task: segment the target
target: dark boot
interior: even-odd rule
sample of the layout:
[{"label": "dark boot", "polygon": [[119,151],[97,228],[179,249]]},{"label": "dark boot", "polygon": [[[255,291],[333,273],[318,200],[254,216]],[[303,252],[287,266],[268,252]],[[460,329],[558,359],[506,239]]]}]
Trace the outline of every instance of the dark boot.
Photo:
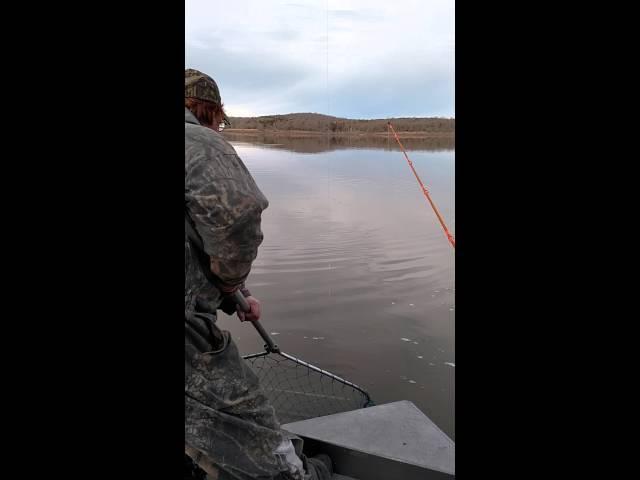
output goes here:
[{"label": "dark boot", "polygon": [[307,457],[306,467],[308,472],[313,480],[331,480],[333,473],[333,465],[329,456],[325,454],[319,454],[312,457]]}]

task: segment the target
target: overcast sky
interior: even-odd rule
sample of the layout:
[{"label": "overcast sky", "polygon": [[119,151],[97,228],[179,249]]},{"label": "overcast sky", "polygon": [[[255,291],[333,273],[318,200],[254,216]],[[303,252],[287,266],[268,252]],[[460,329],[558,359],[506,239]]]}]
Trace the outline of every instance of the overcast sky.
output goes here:
[{"label": "overcast sky", "polygon": [[455,117],[454,78],[455,34],[454,0],[226,0],[185,0],[185,67],[198,69],[212,76],[218,84],[227,112],[230,116],[249,116],[303,112],[314,112],[349,118],[377,118],[423,116]]}]

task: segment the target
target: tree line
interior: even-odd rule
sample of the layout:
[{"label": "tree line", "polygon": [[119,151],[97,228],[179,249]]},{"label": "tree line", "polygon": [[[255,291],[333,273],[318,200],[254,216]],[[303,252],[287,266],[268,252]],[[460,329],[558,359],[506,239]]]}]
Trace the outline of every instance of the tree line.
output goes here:
[{"label": "tree line", "polygon": [[448,133],[453,134],[455,130],[455,119],[445,118],[397,118],[362,120],[358,119],[348,119],[313,113],[293,113],[295,114],[275,115],[255,117],[230,117],[231,129],[252,129],[266,131],[310,131],[340,133],[383,133],[387,131],[387,122],[391,121],[395,131],[410,132]]}]

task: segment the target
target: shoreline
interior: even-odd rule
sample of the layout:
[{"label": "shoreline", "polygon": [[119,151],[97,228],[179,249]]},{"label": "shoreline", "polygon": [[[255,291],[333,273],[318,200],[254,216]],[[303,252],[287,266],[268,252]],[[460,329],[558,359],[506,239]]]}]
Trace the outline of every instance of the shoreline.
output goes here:
[{"label": "shoreline", "polygon": [[[320,137],[325,136],[336,137],[379,138],[386,138],[391,133],[383,132],[339,132],[321,131],[299,130],[279,130],[243,129],[225,128],[222,133],[246,136],[261,136],[268,135],[273,136],[296,137]],[[397,133],[399,138],[434,139],[455,139],[455,132],[405,132],[399,131]]]}]

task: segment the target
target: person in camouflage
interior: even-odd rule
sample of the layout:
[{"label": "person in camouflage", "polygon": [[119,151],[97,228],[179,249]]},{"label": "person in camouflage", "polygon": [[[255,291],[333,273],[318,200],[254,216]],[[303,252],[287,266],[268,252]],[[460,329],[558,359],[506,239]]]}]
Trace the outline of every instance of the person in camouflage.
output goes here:
[{"label": "person in camouflage", "polygon": [[[302,453],[300,439],[281,430],[273,408],[260,388],[258,378],[241,357],[229,332],[220,330],[215,323],[218,308],[231,315],[237,310],[231,296],[239,289],[251,307],[248,313],[237,311],[240,320],[260,320],[260,301],[250,294],[244,284],[263,238],[261,230],[261,214],[268,206],[268,202],[232,146],[218,133],[220,124],[229,122],[224,112],[218,88],[213,78],[189,68],[185,73],[185,215],[186,225],[185,242],[185,476],[202,479],[205,471],[210,479],[270,479],[323,480],[331,478],[331,461],[325,456],[307,459]],[[199,236],[200,242],[191,241],[187,231]],[[198,250],[197,244],[203,245],[204,252]]]}]

